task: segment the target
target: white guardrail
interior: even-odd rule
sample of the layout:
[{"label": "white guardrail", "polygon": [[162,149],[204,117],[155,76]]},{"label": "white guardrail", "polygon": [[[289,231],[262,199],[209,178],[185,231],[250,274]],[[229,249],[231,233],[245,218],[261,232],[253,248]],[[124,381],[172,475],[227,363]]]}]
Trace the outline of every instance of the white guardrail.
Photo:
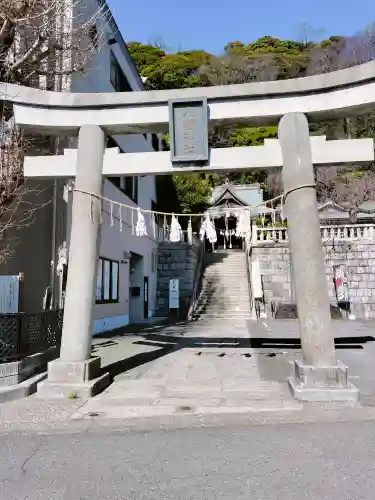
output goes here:
[{"label": "white guardrail", "polygon": [[[343,240],[347,241],[360,240],[373,240],[375,235],[375,224],[354,224],[350,225],[325,225],[320,227],[321,235],[323,241],[336,240]],[[252,245],[265,241],[288,241],[288,232],[286,227],[261,227],[253,225],[252,232]]]}]

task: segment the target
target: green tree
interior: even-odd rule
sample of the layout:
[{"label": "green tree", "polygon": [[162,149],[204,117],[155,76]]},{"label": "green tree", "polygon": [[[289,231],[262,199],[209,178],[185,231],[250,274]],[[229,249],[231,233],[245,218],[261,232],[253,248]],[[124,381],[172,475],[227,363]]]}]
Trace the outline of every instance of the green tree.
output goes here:
[{"label": "green tree", "polygon": [[157,63],[164,58],[166,54],[162,49],[146,44],[142,44],[138,42],[129,42],[127,45],[130,54],[133,60],[136,65],[139,72],[142,76],[146,76],[144,74],[147,70],[147,68]]},{"label": "green tree", "polygon": [[188,51],[175,54],[167,54],[152,64],[143,68],[142,76],[147,77],[147,81],[150,88],[159,89],[167,89],[186,88],[206,85],[206,78],[198,73],[199,68],[208,62],[212,56],[204,51]]},{"label": "green tree", "polygon": [[[130,52],[143,76],[147,77],[147,86],[152,89],[167,89],[214,85],[238,84],[256,81],[277,80],[298,77],[340,69],[375,58],[375,28],[372,24],[363,34],[351,38],[335,36],[319,41],[310,41],[306,33],[301,40],[284,40],[270,36],[264,36],[248,44],[238,41],[231,42],[226,45],[221,56],[212,55],[202,50],[167,53],[160,48],[134,42],[129,45]],[[158,183],[163,193],[159,198],[163,203],[168,202],[174,211],[199,212],[207,204],[213,187],[228,178],[232,183],[249,183],[258,182],[266,189],[273,191],[275,186],[279,184],[277,174],[273,174],[271,182],[266,182],[267,173],[258,171],[227,172],[215,174],[194,174],[170,177],[168,183],[165,177]],[[215,127],[211,132],[209,143],[210,147],[234,147],[263,145],[265,139],[277,137],[277,127]],[[346,137],[375,137],[375,113],[368,116],[343,120],[334,120],[310,124],[311,134],[326,135],[329,140]],[[164,150],[170,149],[167,135],[164,142]]]},{"label": "green tree", "polygon": [[172,176],[174,184],[180,204],[182,213],[202,213],[207,207],[212,191],[214,177],[212,175],[204,173],[192,173],[188,174],[181,174]]}]

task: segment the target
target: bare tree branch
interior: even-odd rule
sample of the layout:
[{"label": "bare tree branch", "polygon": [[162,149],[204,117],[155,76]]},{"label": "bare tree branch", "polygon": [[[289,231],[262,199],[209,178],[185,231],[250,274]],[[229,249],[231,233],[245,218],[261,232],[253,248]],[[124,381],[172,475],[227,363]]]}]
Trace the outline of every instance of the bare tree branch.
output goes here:
[{"label": "bare tree branch", "polygon": [[277,78],[278,70],[273,56],[269,54],[263,54],[256,57],[250,57],[233,54],[225,54],[224,56],[213,58],[210,63],[200,68],[199,73],[205,75],[210,85],[220,85],[245,83],[253,81],[263,81],[274,80]]},{"label": "bare tree branch", "polygon": [[39,75],[52,74],[57,67],[60,75],[68,75],[85,67],[92,56],[106,43],[108,38],[107,29],[108,24],[107,13],[104,5],[91,12],[85,0],[72,0],[68,2],[64,0],[0,0],[0,80],[27,85],[39,86],[39,81],[34,79]]},{"label": "bare tree branch", "polygon": [[[38,37],[34,43],[14,64],[10,65],[9,70],[12,73],[16,71],[27,61],[32,58],[35,53],[39,50],[45,41],[45,40],[40,37]],[[44,52],[40,53],[44,56]]]},{"label": "bare tree branch", "polygon": [[[103,47],[113,32],[110,26],[111,20],[104,2],[99,8],[85,0],[0,0],[0,80],[28,86],[33,86],[55,90],[69,90],[70,76],[74,71],[87,69],[89,60]],[[0,111],[0,263],[13,256],[16,244],[20,241],[22,230],[34,222],[38,210],[42,208],[51,201],[44,190],[25,180],[23,174],[23,163],[25,152],[31,147],[35,150],[41,149],[40,154],[57,152],[56,146],[51,146],[51,141],[33,137],[24,137],[15,125],[11,114],[12,110],[4,106]]]},{"label": "bare tree branch", "polygon": [[[375,177],[374,164],[366,169],[360,169],[350,166],[344,167],[331,167],[317,168],[315,172],[318,198],[321,202],[331,201],[348,213],[350,222],[355,223],[360,213],[369,214],[375,213],[375,210],[364,207],[364,202],[375,200]],[[318,74],[337,70],[363,63],[375,59],[375,26],[371,25],[363,32],[355,36],[346,38],[342,37],[332,37],[323,43],[315,45],[310,52],[310,61],[306,74]],[[324,122],[317,124],[311,124],[311,128],[320,133],[326,134],[329,139],[360,137],[375,137],[375,124],[374,113],[364,117]],[[266,184],[270,194],[277,195],[282,193],[281,169],[276,169],[268,174]]]}]

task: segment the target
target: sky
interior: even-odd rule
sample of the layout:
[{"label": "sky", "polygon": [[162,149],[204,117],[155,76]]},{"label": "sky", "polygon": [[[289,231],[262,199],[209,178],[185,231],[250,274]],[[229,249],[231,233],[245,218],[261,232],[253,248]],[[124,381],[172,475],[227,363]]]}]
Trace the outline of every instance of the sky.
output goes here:
[{"label": "sky", "polygon": [[353,35],[375,21],[375,0],[232,0],[137,0],[107,0],[110,6],[125,41],[161,42],[167,51],[203,49],[214,54],[220,54],[227,43],[233,41],[251,42],[262,36],[268,35],[284,39],[305,39],[305,33],[312,40],[326,38],[332,35]]}]

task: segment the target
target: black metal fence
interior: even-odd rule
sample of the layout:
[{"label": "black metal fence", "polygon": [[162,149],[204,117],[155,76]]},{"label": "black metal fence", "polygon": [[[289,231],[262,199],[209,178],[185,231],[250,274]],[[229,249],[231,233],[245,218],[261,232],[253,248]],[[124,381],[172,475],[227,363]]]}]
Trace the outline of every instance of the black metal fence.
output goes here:
[{"label": "black metal fence", "polygon": [[63,310],[55,310],[41,311],[34,313],[26,313],[0,314],[0,363],[19,360],[24,358],[30,355],[45,351],[51,347],[60,346],[63,320]]}]

